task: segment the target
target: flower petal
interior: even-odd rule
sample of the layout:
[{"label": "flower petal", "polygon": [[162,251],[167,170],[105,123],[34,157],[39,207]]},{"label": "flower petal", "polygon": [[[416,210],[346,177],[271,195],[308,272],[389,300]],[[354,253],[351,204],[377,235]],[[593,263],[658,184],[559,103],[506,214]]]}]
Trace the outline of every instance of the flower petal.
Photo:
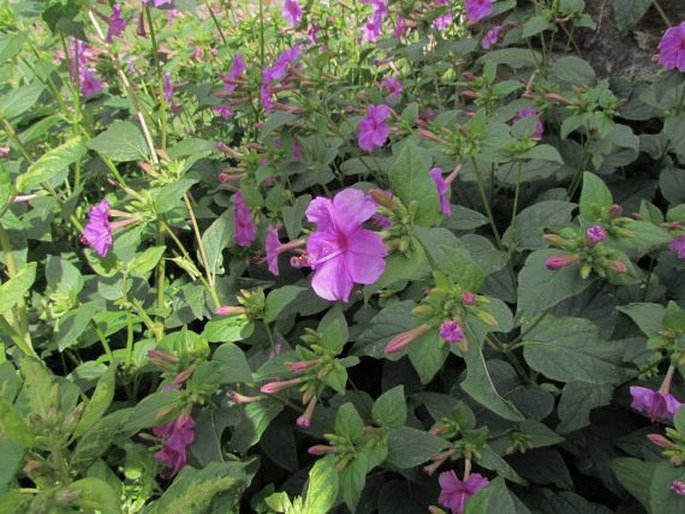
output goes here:
[{"label": "flower petal", "polygon": [[345,260],[342,255],[323,263],[316,268],[314,274],[312,281],[312,287],[317,295],[324,299],[332,301],[339,300],[348,301],[353,286],[353,282],[349,276]]},{"label": "flower petal", "polygon": [[385,269],[385,258],[388,252],[379,235],[373,232],[361,229],[349,236],[347,252],[345,256],[348,271],[351,278],[354,282],[364,284],[372,284],[382,275]]},{"label": "flower petal", "polygon": [[336,227],[345,234],[349,234],[358,230],[361,224],[375,214],[377,209],[376,205],[372,198],[359,189],[348,188],[335,195],[333,202],[333,213]]},{"label": "flower petal", "polygon": [[332,212],[333,203],[330,199],[323,197],[315,197],[309,204],[305,212],[308,221],[316,223],[318,231],[328,231],[334,224]]}]

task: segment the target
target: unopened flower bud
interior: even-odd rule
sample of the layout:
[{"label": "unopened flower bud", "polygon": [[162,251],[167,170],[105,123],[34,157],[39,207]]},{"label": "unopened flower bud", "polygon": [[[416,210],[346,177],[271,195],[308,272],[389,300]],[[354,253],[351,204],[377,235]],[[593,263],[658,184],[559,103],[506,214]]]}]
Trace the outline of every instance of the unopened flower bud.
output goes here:
[{"label": "unopened flower bud", "polygon": [[228,394],[229,398],[233,401],[240,404],[246,404],[256,402],[262,399],[259,397],[251,397],[243,395],[235,391],[230,391]]},{"label": "unopened flower bud", "polygon": [[662,435],[661,434],[651,433],[646,436],[649,441],[659,447],[672,449],[678,447],[677,445]]},{"label": "unopened flower bud", "polygon": [[595,224],[588,228],[586,232],[587,240],[590,246],[592,246],[598,243],[605,241],[607,237],[607,233],[605,229],[600,224]]},{"label": "unopened flower bud", "polygon": [[299,378],[283,381],[276,381],[268,383],[264,385],[260,388],[260,391],[265,394],[274,394],[283,391],[299,384],[302,380]]},{"label": "unopened flower bud", "polygon": [[221,316],[236,316],[248,313],[247,312],[247,308],[240,306],[221,306],[215,310],[215,314]]},{"label": "unopened flower bud", "polygon": [[376,204],[391,210],[394,208],[394,202],[392,193],[390,191],[386,191],[379,188],[375,188],[370,191],[370,194]]},{"label": "unopened flower bud", "polygon": [[427,304],[421,304],[412,309],[412,313],[417,316],[427,316],[433,313],[434,308]]},{"label": "unopened flower bud", "polygon": [[543,238],[547,244],[557,247],[563,247],[568,241],[557,234],[543,234]]},{"label": "unopened flower bud", "polygon": [[548,270],[552,270],[552,271],[560,269],[580,260],[577,254],[568,254],[566,255],[558,256],[554,256],[547,258],[545,262],[545,266]]},{"label": "unopened flower bud", "polygon": [[426,324],[422,324],[412,329],[399,334],[392,338],[387,344],[384,349],[384,354],[389,354],[396,353],[403,350],[420,337],[426,334],[430,330],[430,326]]},{"label": "unopened flower bud", "polygon": [[317,399],[316,397],[312,397],[307,406],[305,411],[302,415],[297,418],[296,423],[298,427],[303,428],[307,428],[310,426],[315,407],[316,407]]},{"label": "unopened flower bud", "polygon": [[608,269],[620,274],[627,273],[628,269],[626,265],[622,262],[617,260],[611,260],[606,262],[606,266]]},{"label": "unopened flower bud", "polygon": [[330,446],[322,445],[314,445],[306,451],[311,455],[319,456],[324,455],[336,453],[336,448]]},{"label": "unopened flower bud", "polygon": [[623,213],[623,209],[620,205],[616,204],[613,204],[609,209],[609,216],[614,219],[621,217]]},{"label": "unopened flower bud", "polygon": [[462,292],[460,297],[463,304],[466,305],[474,305],[476,302],[477,297],[476,296],[473,292],[469,291],[465,291],[463,292]]}]

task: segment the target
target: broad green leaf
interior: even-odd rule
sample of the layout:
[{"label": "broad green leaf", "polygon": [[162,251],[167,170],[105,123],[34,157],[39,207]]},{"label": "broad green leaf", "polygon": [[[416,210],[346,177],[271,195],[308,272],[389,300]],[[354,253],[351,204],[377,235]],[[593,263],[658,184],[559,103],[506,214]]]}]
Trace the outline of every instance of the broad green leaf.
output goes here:
[{"label": "broad green leaf", "polygon": [[405,426],[391,430],[388,434],[388,455],[386,463],[391,465],[399,469],[408,469],[419,465],[429,460],[448,446],[447,441],[422,430]]},{"label": "broad green leaf", "polygon": [[580,318],[555,318],[548,315],[541,323],[528,333],[524,339],[524,356],[530,367],[551,379],[563,382],[586,382],[596,384],[619,384],[630,376],[626,369],[622,367],[622,357],[625,350],[619,343],[602,340],[599,335],[597,327],[590,321]]},{"label": "broad green leaf", "polygon": [[411,362],[418,374],[423,385],[431,381],[435,375],[442,367],[449,353],[449,349],[446,343],[440,340],[437,328],[433,329],[410,344],[408,351],[408,355]]},{"label": "broad green leaf", "polygon": [[212,360],[221,363],[224,371],[222,383],[252,382],[252,374],[246,358],[242,350],[236,345],[231,342],[226,342],[219,347],[213,355]]},{"label": "broad green leaf", "polygon": [[4,398],[0,398],[0,427],[4,435],[16,443],[25,448],[32,448],[35,444],[35,439],[33,433],[24,419],[11,403]]},{"label": "broad green leaf", "polygon": [[681,333],[685,332],[685,312],[675,301],[669,301],[666,308],[663,318],[663,323],[664,329],[672,331],[676,333]]},{"label": "broad green leaf", "polygon": [[93,318],[102,308],[100,304],[93,302],[89,302],[70,311],[59,319],[56,332],[54,337],[54,341],[57,345],[59,350],[62,351],[75,345],[82,334],[88,327]]},{"label": "broad green leaf", "polygon": [[37,81],[30,84],[14,88],[0,97],[0,117],[10,119],[19,116],[23,114],[36,104],[46,87]]},{"label": "broad green leaf", "polygon": [[283,309],[287,307],[289,303],[293,301],[305,288],[299,286],[287,285],[271,291],[266,298],[266,305],[264,315],[264,320],[266,323],[270,323],[276,320]]},{"label": "broad green leaf", "polygon": [[58,175],[73,163],[78,161],[85,155],[87,151],[80,137],[75,137],[42,155],[37,161],[32,164],[24,174],[17,176],[16,185],[18,191],[23,192],[31,189],[45,182],[48,182]]},{"label": "broad green leaf", "polygon": [[115,121],[109,128],[92,139],[87,144],[88,148],[96,151],[101,155],[114,161],[128,161],[143,160],[147,159],[149,155],[149,151],[142,133],[138,127],[133,123],[129,121]]},{"label": "broad green leaf", "polygon": [[54,377],[42,361],[32,357],[24,357],[19,360],[19,366],[24,382],[24,391],[28,400],[32,413],[40,415],[44,419],[48,419],[52,406],[53,396],[52,394]]},{"label": "broad green leaf", "polygon": [[513,245],[520,250],[539,250],[547,247],[543,237],[547,229],[556,231],[569,224],[572,218],[572,212],[577,205],[569,202],[553,200],[537,202],[526,208],[515,217],[514,221],[505,232],[502,238],[503,242],[508,245]]},{"label": "broad green leaf", "polygon": [[66,488],[76,497],[75,504],[87,510],[92,510],[96,509],[103,514],[117,514],[121,513],[120,492],[112,489],[108,483],[99,478],[89,477],[75,481]]},{"label": "broad green leaf", "polygon": [[[24,459],[26,452],[25,448],[21,445],[16,443],[8,437],[0,438],[0,460],[3,464],[0,468],[0,499],[7,493],[9,486],[15,481],[15,474],[19,472],[22,464],[24,463]],[[0,500],[0,512],[17,512],[17,510],[3,510],[2,500]]]},{"label": "broad green leaf", "polygon": [[503,478],[497,477],[484,488],[466,502],[465,507],[464,514],[530,514],[530,510],[514,495],[508,491]]},{"label": "broad green leaf", "polygon": [[79,437],[93,426],[96,422],[102,418],[113,400],[116,386],[116,364],[110,364],[108,369],[101,376],[90,400],[87,405],[79,422],[74,432],[75,437]]},{"label": "broad green leaf", "polygon": [[22,49],[29,35],[29,31],[23,31],[12,34],[5,33],[0,36],[0,63],[4,63],[8,60],[16,56]]},{"label": "broad green leaf", "polygon": [[332,508],[337,498],[339,486],[338,474],[332,457],[326,457],[318,460],[309,472],[309,478],[304,506],[304,514],[327,514]]},{"label": "broad green leaf", "polygon": [[37,263],[33,262],[27,264],[25,268],[20,269],[14,277],[0,285],[0,315],[7,312],[23,299],[24,294],[28,291],[35,281]]},{"label": "broad green leaf", "polygon": [[652,4],[652,0],[613,0],[613,8],[614,18],[617,27],[622,34],[626,34],[631,29],[635,26],[644,15]]},{"label": "broad green leaf", "polygon": [[340,486],[342,490],[342,496],[351,513],[355,511],[366,482],[366,476],[369,466],[367,457],[365,453],[360,453],[340,472]]},{"label": "broad green leaf", "polygon": [[384,356],[384,348],[391,338],[414,327],[414,322],[412,310],[416,305],[413,301],[404,301],[392,304],[382,310],[372,318],[368,324],[368,328],[362,332],[355,342],[352,349],[352,354],[357,355],[364,355],[376,358],[380,358]]},{"label": "broad green leaf", "polygon": [[254,322],[245,316],[227,316],[213,319],[206,324],[202,335],[209,342],[229,342],[242,341],[251,335],[254,329]]},{"label": "broad green leaf", "polygon": [[168,183],[157,189],[151,195],[153,199],[155,209],[157,213],[165,213],[184,205],[184,194],[198,181],[195,179],[187,178],[183,178],[172,183]]},{"label": "broad green leaf", "polygon": [[348,339],[349,333],[347,323],[340,304],[337,304],[325,314],[318,326],[317,331],[322,335],[322,345],[330,351],[336,354],[340,353]]},{"label": "broad green leaf", "polygon": [[580,214],[586,221],[591,222],[598,221],[601,215],[606,213],[613,202],[612,194],[602,179],[590,172],[584,172],[583,177],[583,184],[579,202]]},{"label": "broad green leaf", "polygon": [[438,206],[438,193],[434,182],[429,173],[429,163],[424,159],[421,150],[415,145],[411,143],[404,145],[389,171],[388,177],[393,191],[409,209],[414,202],[416,207],[414,222],[420,226],[429,226],[437,222],[440,217]]},{"label": "broad green leaf", "polygon": [[357,442],[363,437],[364,431],[364,423],[351,401],[342,405],[337,411],[335,421],[335,431],[337,435],[347,438],[353,443]]},{"label": "broad green leaf", "polygon": [[551,28],[552,25],[550,23],[544,16],[538,15],[530,18],[523,26],[522,37],[525,38],[529,38]]},{"label": "broad green leaf", "polygon": [[618,307],[617,309],[630,317],[643,333],[649,337],[656,335],[659,331],[663,330],[662,320],[664,316],[665,310],[664,306],[656,303],[632,303],[627,305]]},{"label": "broad green leaf", "polygon": [[602,384],[583,382],[568,382],[564,387],[558,407],[558,412],[560,423],[555,430],[563,434],[572,432],[590,425],[590,413],[592,409],[609,404],[612,398],[614,387],[610,384]]},{"label": "broad green leaf", "polygon": [[407,413],[407,408],[404,393],[404,385],[399,385],[383,393],[374,403],[372,409],[372,416],[374,421],[379,425],[391,428],[398,428],[402,426],[406,423]]},{"label": "broad green leaf", "polygon": [[[651,503],[651,488],[653,480],[656,475],[658,464],[653,462],[647,462],[634,458],[618,458],[609,461],[609,466],[622,486],[642,504],[646,509],[650,509]],[[652,514],[657,514],[658,511]]]},{"label": "broad green leaf", "polygon": [[14,187],[9,173],[5,167],[0,163],[0,213],[4,212],[8,205],[12,196]]},{"label": "broad green leaf", "polygon": [[163,425],[176,417],[180,414],[182,395],[180,391],[176,390],[170,390],[166,391],[159,391],[147,396],[136,405],[133,412],[123,428],[127,432],[133,434],[145,428],[149,428]]},{"label": "broad green leaf", "polygon": [[576,56],[565,56],[555,61],[552,65],[552,72],[556,78],[571,85],[583,87],[592,86],[596,84],[596,75],[594,70],[588,62]]},{"label": "broad green leaf", "polygon": [[246,405],[244,411],[244,417],[234,431],[233,436],[229,444],[231,449],[238,452],[245,452],[250,448],[259,442],[264,432],[270,423],[283,409],[283,403],[270,398],[265,398],[257,402],[251,403]]},{"label": "broad green leaf", "polygon": [[485,55],[478,60],[482,63],[492,62],[498,64],[505,64],[510,67],[516,69],[524,67],[533,67],[541,60],[541,56],[539,52],[521,48],[505,48],[488,51]]},{"label": "broad green leaf", "polygon": [[233,239],[233,232],[234,232],[232,212],[230,210],[225,212],[214,221],[205,232],[202,237],[202,241],[205,249],[210,273],[212,276],[224,274],[223,260],[223,250],[230,244]]},{"label": "broad green leaf", "polygon": [[129,273],[135,276],[142,276],[152,271],[162,257],[166,249],[166,246],[156,246],[147,249],[141,254],[136,255],[134,259],[128,263],[127,269]]}]

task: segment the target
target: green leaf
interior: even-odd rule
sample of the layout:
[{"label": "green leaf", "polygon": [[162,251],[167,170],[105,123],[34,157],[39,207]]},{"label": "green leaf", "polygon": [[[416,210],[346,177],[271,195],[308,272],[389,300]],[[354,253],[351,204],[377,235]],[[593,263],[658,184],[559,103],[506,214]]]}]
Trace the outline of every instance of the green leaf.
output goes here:
[{"label": "green leaf", "polygon": [[568,382],[564,387],[558,407],[558,412],[560,423],[556,429],[559,433],[569,433],[590,425],[590,413],[592,409],[610,404],[613,394],[613,386],[610,384],[602,384],[583,382]]},{"label": "green leaf", "polygon": [[42,183],[49,181],[64,171],[68,166],[82,158],[86,153],[86,147],[83,145],[80,136],[69,140],[44,154],[35,162],[31,165],[25,173],[17,177],[16,184],[18,191],[23,192],[29,190]]},{"label": "green leaf", "polygon": [[433,329],[426,334],[420,337],[409,346],[408,355],[411,362],[418,374],[423,385],[431,381],[435,375],[442,367],[449,353],[449,349],[446,343],[440,340],[437,329]]},{"label": "green leaf", "polygon": [[23,114],[35,105],[45,89],[45,87],[37,81],[30,84],[14,88],[0,97],[0,117],[9,119],[14,118]]},{"label": "green leaf", "polygon": [[337,435],[347,438],[353,443],[360,441],[364,434],[364,423],[353,404],[354,403],[349,402],[342,405],[337,411],[335,421],[335,431]]},{"label": "green leaf", "polygon": [[518,154],[518,159],[525,159],[551,162],[563,165],[564,163],[563,159],[556,148],[550,145],[544,144],[539,144],[531,149],[519,155]]},{"label": "green leaf", "polygon": [[184,200],[184,194],[198,181],[195,179],[187,178],[183,178],[174,182],[168,183],[154,190],[151,195],[153,199],[155,209],[158,214],[165,213],[177,208],[183,204]]},{"label": "green leaf", "polygon": [[404,393],[404,385],[398,385],[382,394],[374,403],[372,409],[372,416],[377,425],[393,428],[398,428],[402,426],[406,423],[407,413],[407,408]]},{"label": "green leaf", "polygon": [[368,470],[368,460],[365,454],[360,453],[340,472],[340,483],[344,500],[351,512],[355,512],[357,504],[364,488],[366,478],[366,474]]},{"label": "green leaf", "polygon": [[136,255],[134,259],[128,263],[127,270],[131,275],[138,276],[143,276],[153,270],[154,268],[162,257],[166,249],[166,246],[157,246],[146,249],[142,254]]},{"label": "green leaf", "polygon": [[530,441],[535,448],[539,448],[556,445],[564,441],[564,437],[562,437],[542,423],[538,421],[529,419],[520,424],[520,431],[530,437]]},{"label": "green leaf", "polygon": [[663,323],[664,329],[679,333],[685,332],[685,312],[675,301],[669,301],[666,308],[663,318]]},{"label": "green leaf", "polygon": [[503,478],[497,477],[484,488],[466,502],[465,507],[464,514],[530,514],[530,510],[515,496],[508,491]]},{"label": "green leaf", "polygon": [[264,320],[266,323],[270,323],[276,320],[283,309],[289,305],[301,292],[307,290],[304,288],[299,286],[287,285],[271,291],[266,298],[266,305],[264,315]]},{"label": "green leaf", "polygon": [[495,50],[489,51],[482,57],[479,60],[480,63],[485,63],[492,62],[498,64],[505,64],[515,69],[525,67],[534,67],[541,59],[540,52],[532,51],[522,48],[504,48]]},{"label": "green leaf", "polygon": [[223,366],[224,374],[221,382],[225,384],[231,383],[248,382],[252,382],[252,374],[246,358],[242,350],[236,345],[231,342],[227,342],[219,347],[215,352],[212,358],[213,361],[220,362]]},{"label": "green leaf", "polygon": [[373,317],[369,323],[368,327],[356,340],[352,350],[352,354],[357,355],[366,355],[376,358],[380,358],[384,356],[384,348],[391,338],[403,332],[413,328],[414,321],[413,317],[412,310],[416,305],[413,301],[404,301],[391,304],[386,307]]},{"label": "green leaf", "polygon": [[338,472],[337,472],[333,458],[329,456],[318,460],[309,472],[309,478],[304,506],[304,514],[327,514],[333,507],[337,498],[339,486]]},{"label": "green leaf", "polygon": [[505,419],[513,421],[521,421],[525,418],[511,402],[502,398],[495,388],[494,384],[491,378],[482,353],[482,342],[469,340],[469,347],[464,357],[467,368],[467,374],[466,378],[459,386],[479,404]]},{"label": "green leaf", "polygon": [[422,430],[405,426],[403,427],[391,430],[388,434],[388,455],[386,463],[391,465],[399,469],[408,469],[419,465],[429,460],[438,453],[448,446],[447,441]]},{"label": "green leaf", "polygon": [[[647,462],[634,458],[618,458],[609,461],[609,466],[616,476],[621,485],[643,505],[646,509],[650,509],[651,501],[651,494],[650,490],[653,479],[655,477],[658,464],[651,462]],[[652,514],[655,514],[662,511],[657,511]]]},{"label": "green leaf", "polygon": [[564,382],[587,382],[595,384],[619,384],[630,376],[621,365],[624,349],[619,343],[601,340],[596,326],[591,322],[582,318],[555,318],[548,315],[541,323],[528,333],[524,339],[524,357],[531,368],[542,373],[548,378]]},{"label": "green leaf", "polygon": [[264,432],[270,423],[283,409],[283,404],[280,402],[271,398],[265,398],[257,402],[251,403],[246,405],[244,411],[245,415],[234,431],[233,436],[230,442],[230,447],[233,451],[244,452],[259,442]]},{"label": "green leaf", "polygon": [[0,439],[0,460],[3,464],[0,468],[0,512],[19,512],[19,510],[11,509],[3,510],[2,498],[7,493],[9,486],[15,481],[15,476],[20,470],[21,466],[24,462],[24,458],[26,454],[26,450],[23,446],[16,443],[8,437],[4,437]]},{"label": "green leaf", "polygon": [[575,56],[565,56],[555,61],[552,65],[552,72],[556,78],[571,85],[584,87],[595,85],[597,80],[595,72],[591,65],[586,61]]},{"label": "green leaf", "polygon": [[37,263],[33,262],[27,264],[24,268],[20,269],[14,277],[0,285],[0,314],[4,314],[16,305],[22,300],[24,295],[31,287],[35,280]]},{"label": "green leaf", "polygon": [[632,303],[627,305],[618,307],[617,310],[629,316],[645,335],[649,337],[655,335],[663,329],[662,319],[664,318],[665,309],[663,305],[652,303]]},{"label": "green leaf", "polygon": [[613,0],[613,8],[614,18],[617,27],[622,34],[625,34],[637,24],[647,11],[652,4],[652,0]]},{"label": "green leaf", "polygon": [[517,250],[538,250],[546,247],[543,237],[547,229],[555,231],[570,223],[575,204],[569,202],[554,200],[549,200],[536,203],[526,208],[516,216],[514,221],[504,234],[501,240],[508,246],[514,245]]},{"label": "green leaf", "polygon": [[254,330],[254,322],[245,316],[226,316],[210,320],[206,325],[202,334],[208,342],[231,342],[242,341],[250,336]]},{"label": "green leaf", "polygon": [[223,251],[232,241],[234,232],[232,211],[230,210],[225,212],[212,223],[202,236],[203,245],[205,249],[209,271],[212,276],[224,274],[223,259]]},{"label": "green leaf", "polygon": [[32,448],[35,444],[35,440],[32,432],[25,420],[10,402],[3,398],[0,398],[0,427],[4,435],[16,443],[25,448]]},{"label": "green leaf", "polygon": [[550,29],[552,25],[550,23],[544,16],[538,15],[530,18],[523,26],[522,37],[527,39],[544,31]]},{"label": "green leaf", "polygon": [[52,406],[52,389],[54,377],[41,360],[31,357],[24,357],[19,360],[19,367],[24,380],[24,392],[28,400],[32,413],[40,415],[44,420],[49,417]]},{"label": "green leaf", "polygon": [[317,329],[321,336],[322,345],[334,354],[340,353],[348,339],[349,333],[347,323],[340,304],[336,304],[333,308],[328,311],[321,320]]},{"label": "green leaf", "polygon": [[102,374],[90,400],[87,405],[79,422],[74,431],[74,436],[79,437],[92,427],[96,422],[102,418],[113,400],[116,386],[116,364],[110,364],[109,368]]},{"label": "green leaf", "polygon": [[577,265],[570,265],[559,270],[548,270],[545,266],[545,262],[549,257],[563,255],[564,253],[558,250],[540,250],[530,254],[519,274],[518,294],[518,300],[516,320],[523,325],[529,323],[549,309],[562,301],[583,291],[593,282],[595,278],[581,279]]},{"label": "green leaf", "polygon": [[146,160],[149,155],[149,151],[142,133],[136,125],[128,121],[115,121],[109,128],[92,139],[87,144],[88,148],[96,151],[101,155],[114,161],[125,161]]},{"label": "green leaf", "polygon": [[5,167],[0,163],[0,213],[3,213],[8,206],[12,197],[14,191],[14,187],[9,173]]},{"label": "green leaf", "polygon": [[88,327],[96,313],[103,308],[100,304],[93,302],[89,302],[76,309],[70,311],[59,319],[56,332],[54,338],[59,350],[62,351],[75,345],[82,334]]},{"label": "green leaf", "polygon": [[409,143],[403,146],[390,169],[388,177],[392,190],[409,209],[414,201],[416,206],[414,223],[420,226],[429,226],[438,221],[440,217],[437,188],[429,173],[429,163],[425,160],[421,151],[416,145]]},{"label": "green leaf", "polygon": [[90,477],[78,480],[69,485],[67,488],[75,497],[75,504],[87,510],[91,510],[96,509],[103,514],[118,514],[121,512],[120,493],[112,489],[108,483],[99,478]]},{"label": "green leaf", "polygon": [[586,221],[591,222],[598,221],[613,203],[613,198],[610,191],[602,179],[590,172],[584,172],[583,177],[583,184],[579,204],[580,214]]},{"label": "green leaf", "polygon": [[145,428],[149,428],[162,425],[176,417],[180,414],[182,395],[180,391],[176,390],[171,390],[167,391],[158,391],[146,397],[136,405],[130,417],[123,428],[125,432],[135,433]]},{"label": "green leaf", "polygon": [[22,31],[14,34],[9,34],[5,33],[0,36],[0,63],[4,63],[8,60],[16,56],[22,49],[30,33],[29,31]]}]

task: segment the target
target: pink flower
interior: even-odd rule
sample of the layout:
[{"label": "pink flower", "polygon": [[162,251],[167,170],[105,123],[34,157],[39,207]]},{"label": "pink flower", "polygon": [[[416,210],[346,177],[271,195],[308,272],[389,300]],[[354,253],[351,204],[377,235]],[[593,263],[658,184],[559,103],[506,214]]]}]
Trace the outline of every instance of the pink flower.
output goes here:
[{"label": "pink flower", "polygon": [[588,228],[586,232],[587,239],[589,243],[593,245],[602,242],[606,240],[607,236],[606,230],[599,224],[595,224]]},{"label": "pink flower", "polygon": [[[432,21],[432,27],[441,32],[448,28],[448,26],[452,23],[453,17],[451,12],[447,12],[447,13],[439,16]],[[449,0],[436,0],[435,4],[438,6],[449,6]]]},{"label": "pink flower", "polygon": [[168,102],[172,97],[174,92],[173,87],[171,80],[170,73],[165,71],[163,74],[163,87],[164,99]]},{"label": "pink flower", "polygon": [[461,300],[464,305],[474,305],[476,301],[476,296],[473,292],[469,291],[463,291],[460,296]]},{"label": "pink flower", "polygon": [[280,251],[281,243],[279,239],[277,227],[269,226],[265,246],[266,257],[269,271],[274,275],[278,276],[279,274],[278,258]]},{"label": "pink flower", "polygon": [[385,77],[381,82],[381,86],[388,91],[387,100],[393,100],[401,98],[403,90],[401,82],[395,77]]},{"label": "pink flower", "polygon": [[240,192],[236,192],[234,196],[234,239],[237,244],[244,247],[250,246],[255,239],[257,234],[257,227],[252,218],[249,207],[245,203]]},{"label": "pink flower", "polygon": [[297,0],[285,0],[283,6],[282,12],[285,19],[292,27],[296,27],[300,24],[302,17],[302,10]]},{"label": "pink flower", "polygon": [[538,111],[530,107],[526,107],[519,110],[516,116],[515,121],[519,121],[526,118],[530,117],[534,117],[536,122],[536,127],[532,135],[533,137],[538,138],[542,137],[544,131],[544,127],[541,120],[540,115]]},{"label": "pink flower", "polygon": [[384,145],[389,135],[390,128],[385,122],[390,115],[390,108],[383,104],[379,105],[370,105],[367,110],[366,116],[360,121],[358,129],[358,143],[360,148],[369,152]]},{"label": "pink flower", "polygon": [[112,38],[118,36],[124,31],[126,27],[126,23],[121,16],[121,4],[114,4],[112,8],[112,14],[109,19],[108,30],[106,37],[106,43],[112,43]]},{"label": "pink flower", "polygon": [[489,29],[481,43],[483,48],[487,50],[489,48],[497,43],[501,32],[502,27],[499,25],[495,25]]},{"label": "pink flower", "polygon": [[441,323],[439,331],[439,335],[441,339],[449,343],[453,344],[458,343],[464,340],[464,333],[462,328],[460,324],[453,320],[446,320]]},{"label": "pink flower", "polygon": [[307,33],[307,42],[313,45],[315,44],[319,41],[318,40],[317,36],[320,29],[317,25],[312,25],[308,28]]},{"label": "pink flower", "polygon": [[659,44],[659,61],[662,66],[668,70],[677,68],[680,72],[685,72],[685,20],[679,25],[668,29],[664,34]]},{"label": "pink flower", "polygon": [[669,249],[676,253],[677,258],[681,260],[685,260],[685,235],[676,238],[671,241],[668,246]]},{"label": "pink flower", "polygon": [[93,69],[89,68],[85,68],[81,75],[81,79],[80,88],[82,93],[85,97],[92,96],[102,91],[104,87],[104,83],[95,76]]},{"label": "pink flower", "polygon": [[223,83],[224,81],[224,90],[230,92],[234,91],[236,87],[236,82],[241,76],[245,72],[246,66],[243,56],[240,54],[236,54],[233,59],[231,68],[228,74],[224,76]]},{"label": "pink flower", "polygon": [[382,25],[383,19],[382,15],[374,14],[368,18],[366,22],[362,28],[362,41],[367,42],[376,42],[380,38],[382,31]]},{"label": "pink flower", "polygon": [[468,22],[474,24],[491,14],[493,10],[494,0],[465,0],[465,14]]},{"label": "pink flower", "polygon": [[579,257],[574,254],[569,254],[567,255],[557,256],[553,256],[546,259],[545,263],[545,267],[549,270],[553,271],[558,270],[571,264],[578,261]]},{"label": "pink flower", "polygon": [[372,284],[384,273],[387,250],[378,234],[362,228],[362,223],[372,217],[376,210],[376,206],[372,198],[359,190],[348,188],[336,194],[333,200],[322,197],[313,198],[305,213],[310,222],[316,223],[318,229],[307,239],[307,250],[309,257],[309,264],[314,270],[312,286],[317,295],[330,301],[339,300],[348,301],[354,283]]},{"label": "pink flower", "polygon": [[396,22],[395,28],[394,29],[393,34],[398,41],[403,36],[404,32],[405,25],[404,20],[401,16],[398,16]]},{"label": "pink flower", "polygon": [[88,219],[82,235],[82,240],[86,243],[102,257],[106,257],[112,244],[112,229],[109,222],[109,204],[107,200],[103,200],[98,204],[90,208],[88,215]]},{"label": "pink flower", "polygon": [[685,482],[681,480],[674,480],[671,484],[670,489],[676,494],[680,496],[685,496]]},{"label": "pink flower", "polygon": [[94,95],[102,91],[104,87],[104,83],[95,76],[95,71],[88,64],[88,59],[92,59],[92,54],[88,45],[79,40],[72,40],[69,47],[69,51],[71,62],[71,70],[72,79],[79,84],[79,88],[82,94],[86,97]]},{"label": "pink flower", "polygon": [[429,172],[435,183],[439,195],[440,207],[442,214],[447,217],[450,217],[452,213],[447,194],[450,188],[449,185],[442,176],[442,170],[439,168],[432,168]]},{"label": "pink flower", "polygon": [[489,480],[477,473],[471,473],[466,480],[462,481],[459,479],[454,471],[440,473],[439,480],[441,491],[438,502],[443,506],[450,509],[452,514],[463,514],[466,502],[470,498],[483,488],[488,485]]},{"label": "pink flower", "polygon": [[184,415],[169,424],[153,428],[154,435],[163,439],[163,444],[162,449],[155,454],[155,459],[170,470],[169,477],[177,474],[187,463],[186,449],[194,441],[194,434],[193,430],[195,423],[193,419],[188,415]]},{"label": "pink flower", "polygon": [[646,388],[637,386],[631,386],[630,390],[633,400],[630,407],[649,416],[651,420],[664,419],[672,420],[675,414],[682,405],[674,396],[669,393],[664,393]]},{"label": "pink flower", "polygon": [[226,106],[213,106],[212,111],[219,116],[220,116],[225,119],[230,119],[233,115],[233,113],[232,109]]}]

